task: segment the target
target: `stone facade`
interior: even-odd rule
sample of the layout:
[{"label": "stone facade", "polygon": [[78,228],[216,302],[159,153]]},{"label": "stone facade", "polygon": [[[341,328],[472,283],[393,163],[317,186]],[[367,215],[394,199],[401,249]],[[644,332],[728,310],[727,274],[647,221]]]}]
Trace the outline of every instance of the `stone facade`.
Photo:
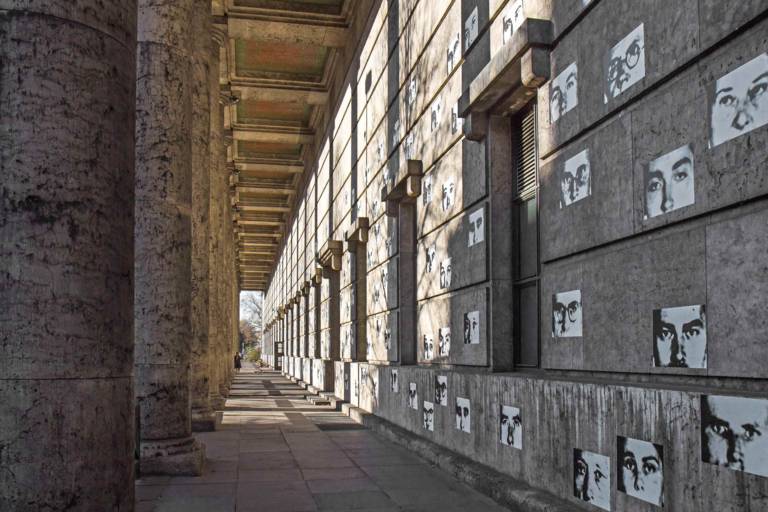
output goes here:
[{"label": "stone facade", "polygon": [[[768,508],[768,463],[755,462],[768,448],[752,444],[752,454],[714,455],[716,396],[727,396],[758,427],[768,429],[765,324],[759,308],[768,294],[766,145],[768,105],[764,99],[768,26],[764,1],[727,3],[704,0],[650,4],[627,1],[467,0],[451,2],[381,2],[374,10],[333,83],[331,106],[265,298],[267,358],[289,375],[530,486],[546,489],[563,510],[598,508],[625,511],[650,510],[649,502],[680,512]],[[610,466],[610,482],[600,498],[574,472],[590,457],[603,457]],[[654,484],[626,468],[640,445],[655,451]],[[433,430],[424,430],[422,402],[436,403],[442,391],[446,405],[436,405]],[[307,310],[296,307],[296,291],[318,279],[316,296],[310,287]],[[365,241],[349,246],[362,218],[368,227]],[[516,415],[522,435],[513,443],[509,415]],[[535,169],[534,182],[526,182],[526,169]],[[343,246],[335,262],[332,245]]]}]

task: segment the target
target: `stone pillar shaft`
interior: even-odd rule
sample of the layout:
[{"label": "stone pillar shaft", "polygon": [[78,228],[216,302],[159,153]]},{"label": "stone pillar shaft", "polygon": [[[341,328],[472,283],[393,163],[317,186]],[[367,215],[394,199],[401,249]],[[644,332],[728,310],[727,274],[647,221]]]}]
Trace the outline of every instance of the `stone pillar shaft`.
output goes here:
[{"label": "stone pillar shaft", "polygon": [[84,0],[76,2],[0,2],[0,117],[3,126],[0,141],[0,510],[9,512],[76,508],[82,511],[133,510],[133,324],[132,301],[133,238],[136,2],[129,0]]},{"label": "stone pillar shaft", "polygon": [[200,474],[204,457],[202,448],[191,438],[190,356],[192,348],[191,325],[191,236],[192,148],[194,33],[190,28],[197,26],[196,16],[207,15],[206,2],[194,0],[159,3],[152,0],[139,0],[137,76],[135,276],[135,361],[141,432],[141,474]]}]

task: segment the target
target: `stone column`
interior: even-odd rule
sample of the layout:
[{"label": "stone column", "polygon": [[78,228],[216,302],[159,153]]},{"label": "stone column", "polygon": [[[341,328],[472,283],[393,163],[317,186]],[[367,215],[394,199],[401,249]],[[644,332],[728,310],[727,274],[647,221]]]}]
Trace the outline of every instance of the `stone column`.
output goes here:
[{"label": "stone column", "polygon": [[194,431],[215,431],[215,416],[210,404],[209,389],[210,370],[209,343],[209,266],[210,170],[211,100],[212,76],[218,81],[217,69],[211,70],[211,59],[212,47],[219,48],[210,37],[204,37],[212,32],[211,17],[200,15],[195,17],[198,25],[193,28],[196,35],[194,40],[192,68],[192,105],[194,114],[192,120],[192,307],[191,325],[193,345],[191,367],[192,425]]},{"label": "stone column", "polygon": [[140,412],[140,469],[142,474],[201,474],[204,457],[204,448],[191,437],[190,356],[193,344],[191,333],[191,225],[192,153],[193,41],[196,16],[208,15],[207,2],[200,0],[181,0],[165,3],[148,0],[139,0],[137,70],[136,170],[135,285],[135,371]]},{"label": "stone column", "polygon": [[3,126],[0,147],[0,510],[10,512],[38,510],[133,510],[133,325],[132,302],[133,237],[136,2],[129,0],[84,0],[77,2],[0,2],[0,118]]}]

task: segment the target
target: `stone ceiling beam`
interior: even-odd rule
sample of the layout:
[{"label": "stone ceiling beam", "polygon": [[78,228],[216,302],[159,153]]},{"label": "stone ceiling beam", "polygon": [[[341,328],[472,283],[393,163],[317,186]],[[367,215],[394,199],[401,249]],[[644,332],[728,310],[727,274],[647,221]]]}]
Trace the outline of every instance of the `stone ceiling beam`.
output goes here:
[{"label": "stone ceiling beam", "polygon": [[253,172],[283,173],[288,174],[302,174],[305,166],[294,163],[278,164],[280,163],[261,163],[241,162],[235,161],[235,168],[239,171],[244,173]]},{"label": "stone ceiling beam", "polygon": [[327,104],[329,96],[327,90],[323,87],[317,87],[311,88],[296,86],[292,86],[286,83],[283,87],[275,85],[269,86],[258,80],[233,79],[231,89],[233,94],[242,100],[247,101],[269,101],[283,103],[304,103],[312,105],[323,105]]},{"label": "stone ceiling beam", "polygon": [[237,129],[233,130],[233,139],[240,141],[291,144],[311,144],[314,140],[314,135],[310,130],[302,129],[286,129],[282,127],[262,127],[264,128],[242,129]]},{"label": "stone ceiling beam", "polygon": [[228,25],[230,37],[249,40],[303,44],[338,48],[345,47],[348,30],[345,26],[335,24],[328,25],[304,23],[294,23],[284,20],[269,19],[268,17],[247,17],[243,12],[228,16]]}]

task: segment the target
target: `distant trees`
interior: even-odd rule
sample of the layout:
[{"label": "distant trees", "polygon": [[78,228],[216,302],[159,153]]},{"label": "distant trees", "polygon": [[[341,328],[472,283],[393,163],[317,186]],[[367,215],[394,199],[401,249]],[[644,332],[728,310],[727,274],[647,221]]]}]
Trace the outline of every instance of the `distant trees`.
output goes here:
[{"label": "distant trees", "polygon": [[252,348],[261,348],[262,326],[262,311],[263,295],[259,292],[241,292],[240,297],[240,318],[239,327],[241,348],[246,352]]}]

